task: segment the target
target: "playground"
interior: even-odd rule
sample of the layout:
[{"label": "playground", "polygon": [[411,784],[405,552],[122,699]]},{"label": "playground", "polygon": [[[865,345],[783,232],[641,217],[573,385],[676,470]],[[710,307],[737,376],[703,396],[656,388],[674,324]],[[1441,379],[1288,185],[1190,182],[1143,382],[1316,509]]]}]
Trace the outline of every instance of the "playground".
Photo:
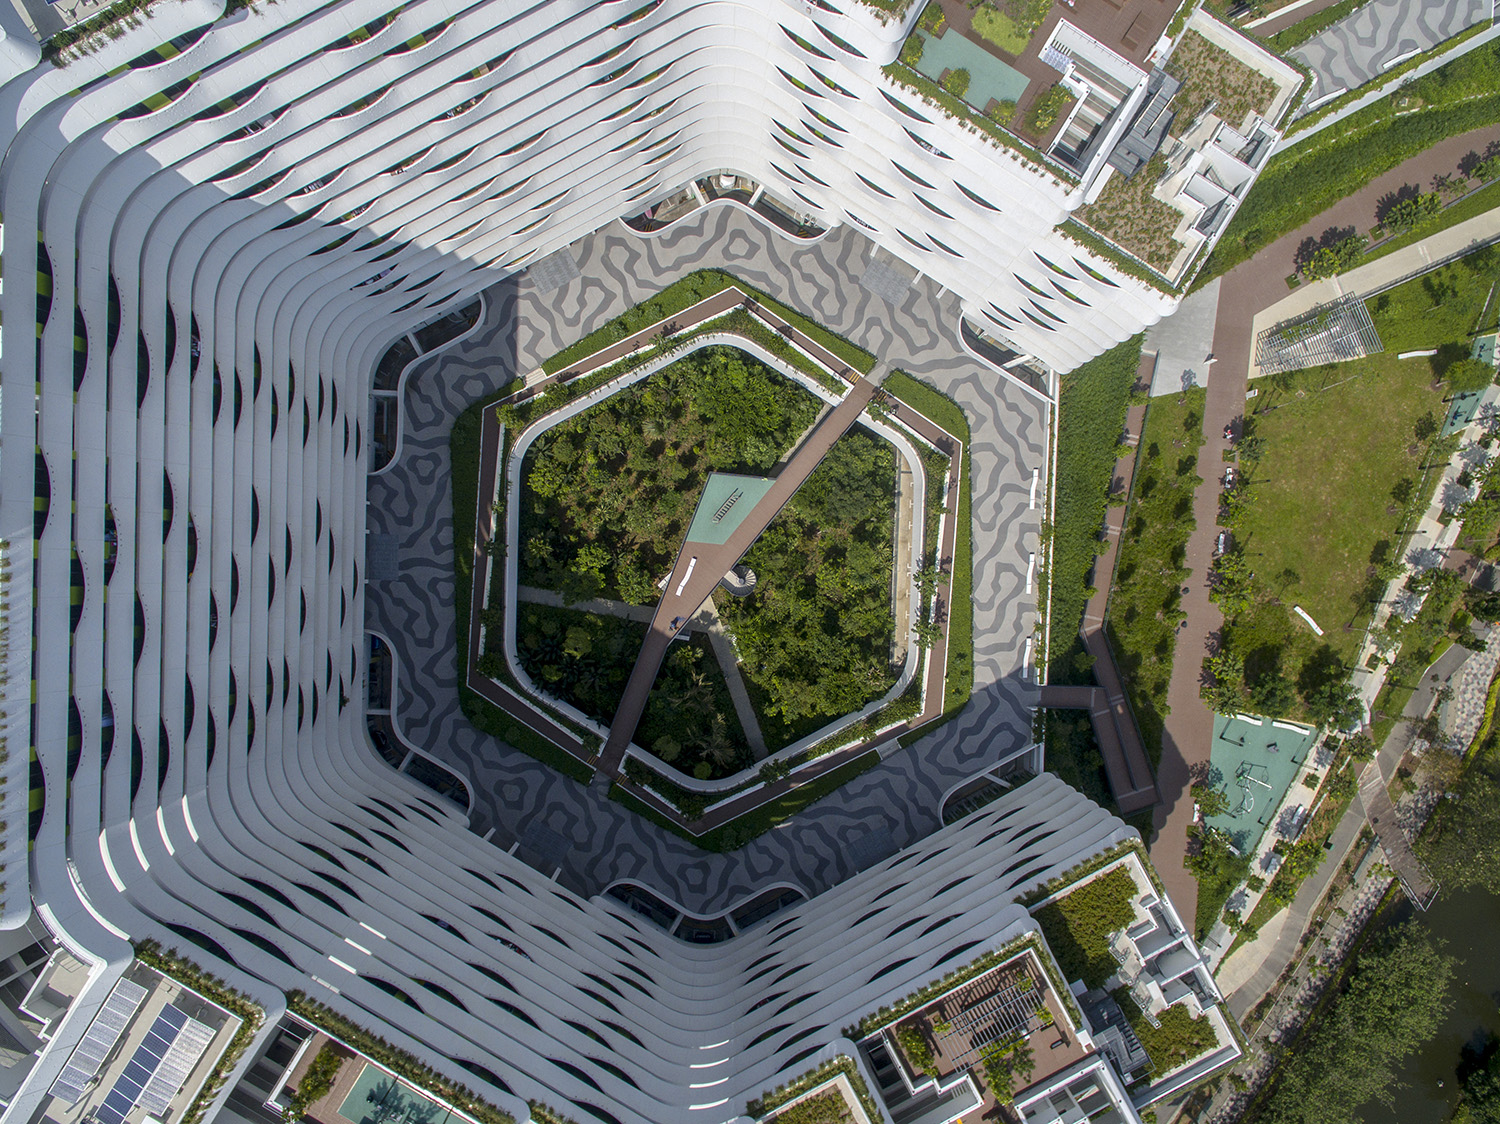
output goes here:
[{"label": "playground", "polygon": [[1229,834],[1235,848],[1245,855],[1254,852],[1291,786],[1316,739],[1316,729],[1288,722],[1255,716],[1215,714],[1211,759],[1211,783],[1225,793],[1229,802],[1227,813],[1207,818],[1208,824]]}]

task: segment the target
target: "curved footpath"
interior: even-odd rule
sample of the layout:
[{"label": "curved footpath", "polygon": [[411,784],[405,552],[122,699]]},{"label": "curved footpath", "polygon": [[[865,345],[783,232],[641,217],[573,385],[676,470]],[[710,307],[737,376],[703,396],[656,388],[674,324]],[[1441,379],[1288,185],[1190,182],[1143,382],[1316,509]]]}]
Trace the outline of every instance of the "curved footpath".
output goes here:
[{"label": "curved footpath", "polygon": [[[1166,888],[1184,919],[1196,914],[1197,882],[1183,865],[1194,808],[1189,789],[1192,769],[1209,761],[1213,715],[1200,696],[1201,667],[1223,624],[1222,614],[1209,599],[1208,574],[1214,556],[1225,426],[1241,422],[1254,343],[1252,328],[1255,315],[1289,295],[1284,278],[1292,272],[1295,252],[1304,239],[1320,237],[1330,226],[1370,228],[1377,200],[1411,182],[1429,187],[1434,176],[1452,171],[1463,156],[1500,140],[1500,126],[1491,126],[1445,140],[1389,171],[1223,276],[1218,291],[1218,310],[1213,339],[1214,364],[1209,377],[1197,471],[1203,481],[1194,495],[1193,511],[1196,524],[1187,544],[1186,565],[1193,572],[1181,605],[1188,617],[1179,637],[1168,693],[1168,706],[1157,783],[1163,802],[1157,807],[1151,857]],[[1387,255],[1408,269],[1418,269],[1427,260],[1420,243]],[[1361,816],[1356,803],[1350,815]]]}]

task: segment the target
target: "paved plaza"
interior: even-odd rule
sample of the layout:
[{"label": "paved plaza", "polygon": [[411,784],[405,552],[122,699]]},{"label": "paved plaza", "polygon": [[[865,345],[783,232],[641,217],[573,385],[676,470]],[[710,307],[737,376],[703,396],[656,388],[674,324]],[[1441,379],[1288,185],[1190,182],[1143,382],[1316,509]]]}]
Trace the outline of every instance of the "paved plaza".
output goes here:
[{"label": "paved plaza", "polygon": [[[859,283],[874,262],[871,242],[843,227],[812,243],[788,240],[735,207],[708,207],[652,236],[641,237],[617,222],[567,248],[579,275],[544,293],[525,274],[487,290],[484,320],[470,336],[406,377],[400,455],[391,467],[368,481],[369,532],[398,542],[394,577],[366,582],[366,621],[392,641],[398,665],[394,722],[404,738],[458,771],[474,788],[473,828],[584,893],[597,893],[618,879],[634,879],[694,912],[716,915],[771,884],[792,884],[814,894],[941,827],[941,803],[948,790],[1030,740],[1035,688],[1022,672],[1022,654],[1036,619],[1036,593],[1025,591],[1029,555],[1036,550],[1045,497],[1030,498],[1033,471],[1046,472],[1046,403],[966,353],[958,343],[959,301],[921,276],[910,282],[897,308]],[[459,710],[454,608],[449,430],[465,407],[680,277],[708,266],[726,269],[874,353],[881,362],[933,383],[963,405],[971,423],[974,548],[975,682],[972,701],[961,717],[908,749],[895,749],[877,766],[789,822],[729,854],[710,854],[630,813],[619,804],[473,728]]]},{"label": "paved plaza", "polygon": [[1309,68],[1315,80],[1303,102],[1304,112],[1321,98],[1360,87],[1412,55],[1428,50],[1491,15],[1491,0],[1373,0],[1345,18],[1286,54]]}]

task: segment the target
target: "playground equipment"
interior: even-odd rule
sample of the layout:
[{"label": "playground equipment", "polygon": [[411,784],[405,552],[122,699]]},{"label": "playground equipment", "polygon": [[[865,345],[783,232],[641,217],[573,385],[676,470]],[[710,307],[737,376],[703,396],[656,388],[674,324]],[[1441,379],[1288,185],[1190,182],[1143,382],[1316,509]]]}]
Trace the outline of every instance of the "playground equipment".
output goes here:
[{"label": "playground equipment", "polygon": [[1272,787],[1268,780],[1269,772],[1265,765],[1243,760],[1236,771],[1236,781],[1244,793],[1241,804],[1235,811],[1236,816],[1253,812],[1255,805],[1253,786],[1257,785],[1268,790]]}]

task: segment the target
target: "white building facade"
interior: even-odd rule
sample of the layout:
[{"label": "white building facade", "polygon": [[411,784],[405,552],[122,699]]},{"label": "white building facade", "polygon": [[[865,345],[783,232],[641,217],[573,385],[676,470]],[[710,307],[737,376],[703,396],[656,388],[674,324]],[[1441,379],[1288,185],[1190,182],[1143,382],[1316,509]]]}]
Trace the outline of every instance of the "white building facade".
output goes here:
[{"label": "white building facade", "polygon": [[[906,93],[882,74],[918,12],[885,21],[855,1],[667,0],[269,2],[227,13],[210,0],[160,3],[121,36],[54,68],[3,20],[3,354],[0,400],[0,534],[4,550],[4,927],[22,926],[32,912],[98,975],[7,1112],[24,1120],[131,956],[129,940],[151,937],[210,963],[274,1012],[280,989],[302,988],[523,1114],[522,1098],[550,1102],[581,1121],[721,1121],[839,1038],[843,1025],[970,956],[1022,915],[1014,897],[1131,834],[1117,821],[1051,777],[1035,781],[965,822],[719,948],[688,948],[602,899],[580,900],[469,833],[458,813],[380,763],[369,746],[363,692],[366,403],[374,364],[400,333],[620,216],[635,213],[709,171],[733,170],[768,186],[824,226],[855,221],[882,247],[958,294],[967,309],[1005,311],[1015,347],[1065,371],[1170,312],[1174,300],[1094,259],[1054,230],[1085,190]],[[1022,315],[1061,266],[1077,299],[1047,298],[1051,316]]]}]

